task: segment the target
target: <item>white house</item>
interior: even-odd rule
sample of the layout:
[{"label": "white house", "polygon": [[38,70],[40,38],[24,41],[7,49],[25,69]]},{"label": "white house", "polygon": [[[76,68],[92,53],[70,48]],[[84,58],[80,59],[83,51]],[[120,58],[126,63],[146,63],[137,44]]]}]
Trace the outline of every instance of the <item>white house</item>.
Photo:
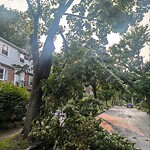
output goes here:
[{"label": "white house", "polygon": [[[16,85],[16,84],[21,86],[25,86],[29,87],[32,86],[32,78],[33,74],[32,69],[32,61],[25,59],[25,54],[28,53],[24,50],[20,48],[6,40],[0,37],[0,81],[2,81],[12,83]],[[23,66],[28,65],[28,70],[22,71],[18,73],[18,69],[12,65],[16,64],[15,65]]]}]

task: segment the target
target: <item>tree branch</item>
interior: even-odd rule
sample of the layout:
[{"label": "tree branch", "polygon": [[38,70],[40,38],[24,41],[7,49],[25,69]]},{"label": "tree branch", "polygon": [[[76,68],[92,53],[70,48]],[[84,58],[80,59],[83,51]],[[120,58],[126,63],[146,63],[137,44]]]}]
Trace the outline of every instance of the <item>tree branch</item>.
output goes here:
[{"label": "tree branch", "polygon": [[61,36],[63,40],[63,42],[67,50],[69,49],[68,46],[67,41],[64,36],[62,32],[60,30],[59,33]]},{"label": "tree branch", "polygon": [[74,14],[66,13],[64,15],[75,17],[77,17],[83,19],[87,19],[89,21],[97,21],[97,19],[86,17]]},{"label": "tree branch", "polygon": [[42,7],[40,1],[41,0],[37,0],[38,5],[37,9],[37,12],[36,16],[39,17],[40,16],[42,11]]},{"label": "tree branch", "polygon": [[[42,55],[48,55],[46,54],[47,52],[47,51],[51,54],[54,50],[55,49],[54,47],[54,43],[53,41],[56,34],[58,32],[60,20],[66,11],[70,6],[73,2],[75,0],[67,0],[69,1],[65,4],[59,6],[56,13],[53,21],[50,27],[49,28],[48,35],[44,44]],[[50,50],[47,50],[48,48]],[[51,43],[51,47],[50,45]]]},{"label": "tree branch", "polygon": [[61,4],[57,9],[56,13],[54,15],[54,19],[51,25],[49,26],[48,35],[46,39],[44,44],[42,53],[40,59],[40,70],[43,72],[50,72],[50,68],[52,67],[48,67],[46,66],[50,66],[52,65],[52,61],[51,57],[53,52],[54,52],[55,49],[54,44],[54,39],[56,35],[56,34],[59,30],[59,24],[61,19],[63,15],[73,2],[75,0],[68,0],[68,2],[66,3],[61,3]]},{"label": "tree branch", "polygon": [[70,7],[74,0],[67,0],[69,1],[65,4],[66,10],[65,11]]},{"label": "tree branch", "polygon": [[32,4],[31,4],[30,0],[26,0],[27,3],[32,16],[33,16],[34,19],[35,17],[35,15]]},{"label": "tree branch", "polygon": [[27,4],[28,4],[29,10],[30,10],[34,20],[33,27],[33,32],[30,37],[30,43],[32,54],[34,66],[36,66],[39,62],[39,58],[38,43],[38,26],[39,16],[40,18],[42,8],[41,7],[40,0],[37,0],[38,6],[36,15],[33,9],[33,5],[31,4],[30,0],[26,0]]}]

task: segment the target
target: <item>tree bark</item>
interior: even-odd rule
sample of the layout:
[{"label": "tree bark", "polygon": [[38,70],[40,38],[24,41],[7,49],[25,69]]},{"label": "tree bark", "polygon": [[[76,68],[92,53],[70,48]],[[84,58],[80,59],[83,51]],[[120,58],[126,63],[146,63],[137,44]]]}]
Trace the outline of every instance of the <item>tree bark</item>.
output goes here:
[{"label": "tree bark", "polygon": [[150,114],[150,94],[146,94],[146,100],[148,107],[148,108]]},{"label": "tree bark", "polygon": [[106,103],[106,107],[108,107],[108,101],[109,100],[105,99]]},{"label": "tree bark", "polygon": [[[33,79],[33,85],[31,93],[29,102],[27,111],[26,116],[26,118],[23,130],[22,132],[24,136],[24,138],[28,138],[29,136],[29,134],[32,128],[32,121],[39,115],[40,111],[41,104],[42,100],[42,95],[41,82],[43,79],[47,79],[50,73],[51,65],[51,59],[48,60],[50,61],[46,63],[46,62],[42,64],[40,66],[40,64],[35,67]],[[50,65],[44,65],[45,63]],[[42,71],[42,66],[44,66],[44,67]]]},{"label": "tree bark", "polygon": [[32,52],[33,62],[34,66],[33,81],[33,85],[30,98],[26,116],[25,125],[24,123],[23,133],[25,138],[28,138],[32,127],[32,121],[38,116],[40,112],[40,108],[42,100],[41,80],[46,79],[47,79],[50,73],[51,68],[52,64],[51,60],[51,56],[55,48],[54,47],[54,39],[57,32],[58,32],[60,20],[61,19],[63,15],[73,2],[75,0],[68,0],[67,2],[61,3],[57,10],[57,13],[55,13],[54,19],[48,31],[48,35],[44,44],[44,46],[41,55],[39,55],[38,42],[38,32],[39,24],[38,26],[39,20],[39,19],[41,16],[42,10],[42,6],[40,0],[37,1],[37,9],[38,10],[34,11],[34,7],[30,1],[28,0],[26,0],[30,11],[32,16],[34,20],[33,27],[33,33],[31,36],[30,40],[30,44]]},{"label": "tree bark", "polygon": [[95,82],[91,84],[91,85],[93,89],[93,94],[95,99],[97,99],[97,94],[96,83]]}]

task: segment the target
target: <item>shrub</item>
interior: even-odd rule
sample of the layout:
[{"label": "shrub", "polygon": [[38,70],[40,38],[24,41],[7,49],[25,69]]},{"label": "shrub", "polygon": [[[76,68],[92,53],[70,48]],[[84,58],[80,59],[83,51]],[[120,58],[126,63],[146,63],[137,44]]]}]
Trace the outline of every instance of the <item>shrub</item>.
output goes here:
[{"label": "shrub", "polygon": [[116,103],[116,105],[121,106],[122,106],[127,103],[125,100],[117,100]]},{"label": "shrub", "polygon": [[42,113],[40,118],[34,122],[34,126],[32,130],[31,135],[37,142],[42,142],[43,146],[43,149],[57,149],[58,147],[62,150],[102,150],[135,150],[134,145],[124,138],[115,133],[111,134],[108,133],[102,129],[99,125],[101,121],[102,120],[96,120],[95,117],[97,115],[98,111],[99,101],[94,99],[88,98],[84,98],[82,99],[78,99],[70,100],[60,108],[59,106],[59,110],[63,111],[64,116],[63,117],[55,116],[55,114],[52,110],[54,105],[51,103],[44,105],[49,107],[43,107],[41,111]]},{"label": "shrub", "polygon": [[140,103],[136,104],[137,108],[145,112],[149,113],[148,106],[146,100],[141,101]]},{"label": "shrub", "polygon": [[[103,128],[99,126],[101,120],[96,120],[95,117],[100,113],[102,109],[102,105],[101,100],[92,98],[91,96],[84,97],[80,96],[80,93],[83,92],[83,85],[81,84],[81,80],[77,79],[76,72],[71,74],[69,71],[73,68],[72,66],[67,73],[65,69],[65,71],[60,73],[55,74],[53,73],[48,80],[44,81],[42,86],[43,92],[43,99],[40,114],[33,122],[33,127],[30,135],[35,142],[40,143],[43,150],[54,149],[60,148],[62,150],[135,150],[134,145],[117,134],[110,134],[103,130]],[[110,99],[110,97],[107,95],[107,99]]]},{"label": "shrub", "polygon": [[0,82],[0,123],[2,123],[10,121],[17,121],[21,120],[24,116],[26,111],[26,106],[28,101],[29,93],[27,93],[26,89],[20,87],[7,83]]}]

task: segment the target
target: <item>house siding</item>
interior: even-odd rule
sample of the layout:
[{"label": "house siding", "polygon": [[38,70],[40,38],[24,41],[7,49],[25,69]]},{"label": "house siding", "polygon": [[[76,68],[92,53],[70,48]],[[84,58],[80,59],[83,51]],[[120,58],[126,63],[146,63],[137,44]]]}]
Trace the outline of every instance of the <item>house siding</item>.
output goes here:
[{"label": "house siding", "polygon": [[14,68],[11,67],[4,64],[1,64],[0,62],[0,68],[4,68],[5,70],[6,72],[7,70],[7,79],[6,76],[4,80],[1,81],[10,82],[8,83],[13,83],[14,79]]},{"label": "house siding", "polygon": [[[24,62],[20,62],[20,55],[27,53],[22,49],[18,47],[4,39],[0,37],[0,67],[5,68],[6,74],[7,72],[7,78],[6,76],[4,80],[2,81],[7,82],[20,85],[21,86],[23,85],[28,86],[29,80],[29,73],[23,72],[22,71],[20,75],[14,74],[18,71],[12,66],[15,65],[19,65],[21,66],[28,65],[31,70],[32,66],[32,61],[27,61],[29,60],[24,59]],[[2,49],[3,45],[8,46],[8,55],[6,56],[2,53]],[[30,76],[32,76],[32,69],[30,72]]]}]

